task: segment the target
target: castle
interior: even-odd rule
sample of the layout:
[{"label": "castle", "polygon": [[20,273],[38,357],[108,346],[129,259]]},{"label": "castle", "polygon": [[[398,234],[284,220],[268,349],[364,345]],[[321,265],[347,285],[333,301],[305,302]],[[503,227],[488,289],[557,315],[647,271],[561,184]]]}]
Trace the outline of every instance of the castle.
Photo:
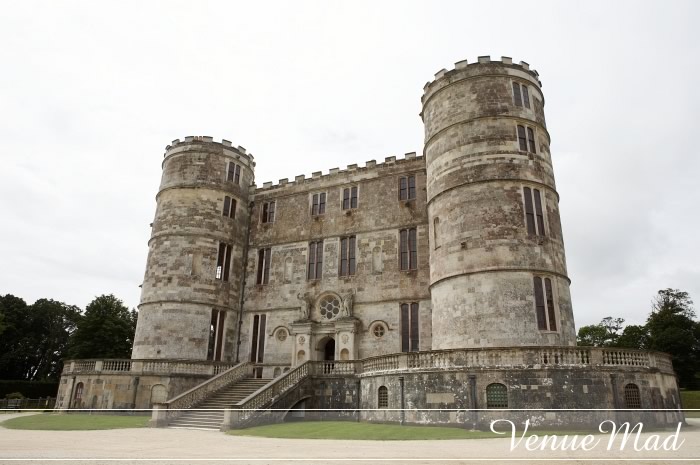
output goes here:
[{"label": "castle", "polygon": [[[424,152],[356,165],[255,186],[253,155],[228,141],[216,142],[210,137],[188,137],[166,146],[131,361],[67,361],[59,394],[58,407],[154,408],[154,423],[196,427],[232,427],[254,421],[254,412],[267,408],[379,409],[361,414],[367,420],[447,423],[466,420],[453,412],[431,413],[429,409],[550,408],[679,408],[679,396],[670,360],[665,354],[617,349],[577,348],[559,210],[539,75],[526,63],[480,57],[476,63],[458,62],[453,70],[441,70],[424,88],[421,116],[425,127]],[[198,406],[227,408],[226,412],[200,416],[175,410]],[[547,415],[540,423],[562,424],[564,417]],[[652,419],[659,424],[673,420],[661,413]],[[488,418],[488,411],[470,419],[476,424]]]}]

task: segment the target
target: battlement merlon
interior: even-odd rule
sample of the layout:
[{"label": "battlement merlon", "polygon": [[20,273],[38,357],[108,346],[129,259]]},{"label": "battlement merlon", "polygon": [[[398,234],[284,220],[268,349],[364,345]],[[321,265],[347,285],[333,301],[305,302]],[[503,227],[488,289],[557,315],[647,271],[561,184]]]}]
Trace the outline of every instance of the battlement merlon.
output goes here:
[{"label": "battlement merlon", "polygon": [[541,88],[542,84],[539,78],[539,73],[535,70],[531,69],[527,62],[522,61],[518,64],[513,63],[512,57],[501,57],[500,61],[492,61],[490,56],[480,56],[475,63],[469,63],[467,59],[455,63],[455,68],[450,70],[442,69],[436,73],[433,80],[428,82],[423,86],[424,94],[421,99],[423,104],[436,92],[452,82],[478,75],[491,74],[495,71],[497,66],[503,69],[498,73],[509,74],[529,81]]},{"label": "battlement merlon", "polygon": [[311,177],[304,175],[296,175],[293,181],[286,178],[280,180],[277,185],[270,182],[264,182],[262,187],[255,186],[252,193],[261,194],[286,192],[286,188],[295,190],[304,185],[303,189],[316,188],[315,184],[320,188],[325,188],[329,186],[351,183],[383,175],[386,169],[398,165],[400,172],[404,169],[408,172],[418,171],[426,169],[423,155],[417,155],[415,151],[405,154],[404,159],[393,156],[386,157],[384,163],[377,163],[375,159],[367,161],[363,167],[356,164],[347,165],[346,169],[332,168],[325,174],[321,171],[313,172]]},{"label": "battlement merlon", "polygon": [[186,136],[184,140],[176,139],[169,144],[165,148],[163,165],[168,157],[180,153],[192,150],[192,146],[198,146],[202,148],[209,146],[213,150],[227,156],[253,170],[256,164],[252,153],[248,153],[244,147],[240,146],[236,147],[228,140],[224,139],[220,142],[215,142],[211,136]]}]

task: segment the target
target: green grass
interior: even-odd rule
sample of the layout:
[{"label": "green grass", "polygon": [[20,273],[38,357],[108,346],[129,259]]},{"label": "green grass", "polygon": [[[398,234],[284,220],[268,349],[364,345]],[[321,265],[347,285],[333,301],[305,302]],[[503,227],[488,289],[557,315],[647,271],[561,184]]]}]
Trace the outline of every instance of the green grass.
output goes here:
[{"label": "green grass", "polygon": [[100,430],[124,428],[135,428],[146,427],[150,418],[146,416],[118,415],[99,415],[77,414],[39,414],[14,418],[0,423],[0,426],[11,429],[65,431],[74,430]]},{"label": "green grass", "polygon": [[228,434],[243,436],[254,436],[276,438],[307,439],[339,439],[362,440],[425,440],[448,439],[474,439],[504,437],[491,432],[479,431],[471,431],[460,428],[429,426],[404,426],[393,424],[380,424],[344,421],[302,421],[253,427],[239,430],[230,430]]},{"label": "green grass", "polygon": [[[700,409],[700,391],[685,391],[681,391],[681,396],[683,408],[688,409]],[[693,418],[700,418],[700,411],[690,412],[686,411],[685,413],[686,417]]]}]

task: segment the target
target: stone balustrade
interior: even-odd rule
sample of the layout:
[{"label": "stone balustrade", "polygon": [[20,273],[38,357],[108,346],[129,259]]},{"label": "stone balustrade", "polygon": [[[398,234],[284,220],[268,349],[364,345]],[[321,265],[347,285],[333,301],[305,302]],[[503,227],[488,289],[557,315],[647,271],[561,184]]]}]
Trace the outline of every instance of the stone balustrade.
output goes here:
[{"label": "stone balustrade", "polygon": [[175,374],[192,375],[215,376],[226,371],[235,366],[235,363],[227,362],[195,361],[185,360],[141,360],[119,359],[108,359],[104,360],[65,360],[62,375],[87,374],[131,374],[136,376],[143,375],[170,375]]}]

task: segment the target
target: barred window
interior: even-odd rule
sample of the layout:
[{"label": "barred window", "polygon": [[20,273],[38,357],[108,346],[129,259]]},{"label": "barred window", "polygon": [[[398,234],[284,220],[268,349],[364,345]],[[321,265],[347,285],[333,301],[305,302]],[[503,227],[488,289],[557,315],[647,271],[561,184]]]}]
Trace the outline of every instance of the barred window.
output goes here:
[{"label": "barred window", "polygon": [[225,282],[229,280],[229,276],[231,255],[232,245],[224,243],[220,243],[217,258],[217,265],[216,270],[215,279],[224,281]]},{"label": "barred window", "polygon": [[400,305],[400,318],[401,340],[401,352],[410,352],[419,351],[419,304],[414,302],[415,303],[404,303]]},{"label": "barred window", "polygon": [[258,259],[257,278],[256,282],[258,285],[269,284],[269,278],[271,255],[271,248],[264,248],[258,250]]},{"label": "barred window", "polygon": [[498,383],[493,383],[486,386],[487,408],[490,409],[495,409],[508,408],[508,401],[507,388],[505,385]]},{"label": "barred window", "polygon": [[275,213],[276,201],[272,201],[268,202],[263,202],[262,215],[261,219],[262,223],[270,223],[274,222],[275,217]]},{"label": "barred window", "polygon": [[322,275],[323,253],[323,241],[309,242],[308,261],[307,279],[312,280],[321,279]]},{"label": "barred window", "polygon": [[342,276],[351,276],[355,274],[356,268],[356,254],[355,250],[356,244],[356,236],[351,236],[349,237],[341,238],[340,242],[341,248],[340,266],[339,275]]},{"label": "barred window", "polygon": [[416,184],[414,174],[409,176],[404,176],[399,178],[399,200],[408,200],[415,199],[416,195]]},{"label": "barred window", "polygon": [[554,302],[552,284],[550,278],[542,278],[536,275],[534,278],[534,287],[535,301],[537,325],[539,330],[545,330],[555,331],[557,330],[555,306]]},{"label": "barred window", "polygon": [[312,209],[311,213],[313,217],[314,216],[325,214],[326,197],[326,193],[320,193],[312,195]]},{"label": "barred window", "polygon": [[539,189],[532,189],[529,187],[524,187],[523,191],[525,211],[525,215],[527,230],[529,235],[533,235],[546,236],[541,193]]},{"label": "barred window", "polygon": [[235,218],[235,215],[237,203],[236,200],[228,196],[224,196],[224,201],[222,215],[231,218]]},{"label": "barred window", "polygon": [[400,258],[400,270],[404,271],[417,269],[417,233],[416,228],[400,229],[400,248],[399,252]]},{"label": "barred window", "polygon": [[624,391],[625,402],[626,408],[631,409],[641,409],[641,399],[639,387],[635,383],[630,383],[625,386]]},{"label": "barred window", "polygon": [[378,390],[378,408],[388,408],[388,390],[386,386],[380,386]]},{"label": "barred window", "polygon": [[352,187],[343,189],[343,198],[342,209],[345,210],[350,209],[354,209],[358,207],[358,189],[356,185]]}]

